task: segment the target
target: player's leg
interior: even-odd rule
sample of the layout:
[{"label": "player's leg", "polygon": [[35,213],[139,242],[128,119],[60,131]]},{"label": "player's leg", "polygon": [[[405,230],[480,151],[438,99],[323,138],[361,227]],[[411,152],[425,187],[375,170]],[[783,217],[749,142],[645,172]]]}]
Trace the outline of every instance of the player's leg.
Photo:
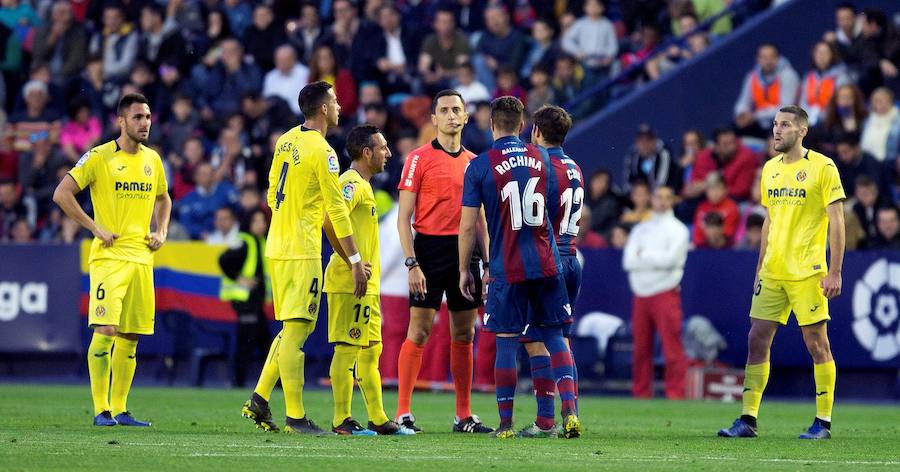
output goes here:
[{"label": "player's leg", "polygon": [[[536,419],[533,425],[520,431],[518,435],[524,437],[553,437],[555,424],[554,413],[554,397],[556,390],[550,355],[543,343],[538,341],[532,341],[530,337],[524,345],[529,357],[530,366],[537,407]],[[530,326],[528,331],[535,332]]]},{"label": "player's leg", "polygon": [[[284,325],[282,329],[272,340],[256,386],[250,398],[241,407],[242,416],[253,420],[257,427],[266,431],[275,432],[279,430],[277,425],[272,418],[269,402],[273,390],[280,376],[279,361],[279,353],[284,334]],[[294,261],[270,260],[271,277],[273,301],[277,320],[279,313],[285,313],[296,295],[291,293],[289,289],[295,268]]]},{"label": "player's leg", "polygon": [[[576,256],[568,256],[563,259],[563,273],[570,305],[574,311],[582,283],[582,267]],[[574,322],[574,318],[564,326],[563,333],[567,347],[571,350],[570,338],[573,334]],[[576,388],[578,384],[578,369],[573,355],[573,375],[575,380]],[[578,406],[576,397],[576,411]]]},{"label": "player's leg", "polygon": [[513,408],[517,383],[517,356],[520,334],[526,327],[528,314],[527,283],[511,284],[500,281],[493,281],[489,290],[484,319],[484,329],[496,333],[496,349],[494,371],[495,392],[500,423],[497,429],[491,434],[498,439],[505,439],[515,437],[513,426]]},{"label": "player's leg", "polygon": [[137,363],[137,355],[138,335],[152,335],[154,331],[155,301],[152,266],[143,264],[127,263],[123,271],[129,278],[129,284],[122,302],[122,315],[111,358],[112,381],[111,388],[111,406],[113,415],[120,425],[150,427],[150,423],[134,419],[127,407],[127,399],[132,385]]},{"label": "player's leg", "polygon": [[790,287],[793,309],[802,333],[805,344],[814,362],[814,371],[816,402],[816,416],[807,432],[800,436],[803,439],[829,439],[836,378],[836,368],[827,333],[827,322],[830,318],[828,303],[820,286],[821,276],[815,276],[803,281],[791,282]]},{"label": "player's leg", "polygon": [[374,435],[375,433],[362,427],[352,416],[351,411],[354,377],[357,367],[357,358],[363,345],[367,345],[368,331],[367,323],[370,317],[372,296],[368,295],[360,299],[346,293],[328,293],[328,342],[334,344],[334,351],[329,371],[334,402],[333,417],[331,424],[333,433],[344,435]]},{"label": "player's leg", "polygon": [[109,401],[110,379],[110,360],[112,349],[116,335],[116,326],[94,326],[94,332],[87,353],[87,359],[94,409],[94,426],[113,426],[117,424],[112,416]]},{"label": "player's leg", "polygon": [[90,296],[88,316],[88,324],[94,331],[87,353],[87,359],[94,410],[94,424],[100,426],[112,426],[117,424],[112,415],[109,400],[111,377],[111,358],[121,316],[122,300],[127,289],[127,280],[121,276],[123,262],[111,260],[102,260],[91,263],[89,268],[90,280]]},{"label": "player's leg", "polygon": [[311,421],[307,417],[303,401],[303,389],[305,381],[305,354],[302,349],[307,339],[314,329],[315,321],[299,318],[284,320],[283,332],[278,354],[280,376],[285,398],[286,416],[285,431],[290,432],[319,434],[323,431]]},{"label": "player's leg", "polygon": [[649,297],[642,297],[634,296],[632,310],[632,334],[633,342],[632,365],[632,388],[633,396],[637,398],[652,398],[653,394],[652,386],[653,374],[653,367],[652,363],[654,335],[654,326],[651,314]]},{"label": "player's leg", "polygon": [[[432,307],[410,306],[410,318],[407,337],[402,346],[398,358],[398,397],[396,413],[397,422],[417,432],[422,430],[415,425],[415,420],[411,413],[411,398],[421,367],[425,344],[430,336],[436,311],[440,304],[440,295],[438,295],[437,307]],[[410,303],[422,304],[426,303],[426,299],[414,300],[411,295]],[[429,292],[427,303],[434,305],[434,301]]]},{"label": "player's leg", "polygon": [[654,317],[661,340],[665,366],[664,380],[665,386],[665,394],[668,399],[680,400],[685,398],[685,380],[687,363],[682,344],[682,314],[680,294],[676,289],[654,296]]},{"label": "player's leg", "polygon": [[501,439],[515,436],[513,428],[513,410],[517,381],[517,364],[516,359],[519,346],[518,334],[512,333],[497,333],[496,341],[495,376],[495,391],[500,423],[496,431],[496,436]]}]

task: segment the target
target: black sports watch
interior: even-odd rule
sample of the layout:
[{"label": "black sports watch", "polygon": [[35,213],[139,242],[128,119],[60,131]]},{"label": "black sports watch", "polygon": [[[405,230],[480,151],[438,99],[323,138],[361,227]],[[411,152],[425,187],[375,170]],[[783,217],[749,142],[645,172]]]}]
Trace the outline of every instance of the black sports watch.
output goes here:
[{"label": "black sports watch", "polygon": [[407,257],[404,262],[404,265],[409,269],[411,269],[419,265],[416,258],[414,257]]}]

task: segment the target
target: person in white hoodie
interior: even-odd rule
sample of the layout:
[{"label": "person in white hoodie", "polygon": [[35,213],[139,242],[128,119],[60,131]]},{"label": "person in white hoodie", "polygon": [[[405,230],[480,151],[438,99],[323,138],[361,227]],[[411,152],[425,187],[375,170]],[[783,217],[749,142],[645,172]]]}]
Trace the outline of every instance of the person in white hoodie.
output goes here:
[{"label": "person in white hoodie", "polygon": [[863,126],[861,140],[862,149],[872,155],[879,161],[892,161],[897,158],[900,153],[900,111],[895,104],[893,91],[886,87],[881,87],[873,91],[870,101],[870,114]]},{"label": "person in white hoodie", "polygon": [[665,363],[665,396],[670,399],[683,399],[685,395],[685,378],[687,363],[681,340],[682,324],[682,312],[680,292],[680,284],[689,246],[689,230],[673,214],[674,191],[669,187],[661,186],[654,191],[652,202],[653,214],[650,219],[634,227],[624,249],[623,266],[628,273],[629,283],[634,294],[632,317],[632,331],[634,343],[633,358],[633,395],[638,398],[652,398],[654,327],[660,335]]}]

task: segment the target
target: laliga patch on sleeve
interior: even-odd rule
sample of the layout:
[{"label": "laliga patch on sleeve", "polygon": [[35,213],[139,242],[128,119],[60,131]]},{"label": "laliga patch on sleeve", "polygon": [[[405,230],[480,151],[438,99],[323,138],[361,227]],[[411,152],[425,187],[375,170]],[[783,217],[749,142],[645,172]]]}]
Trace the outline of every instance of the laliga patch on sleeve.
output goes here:
[{"label": "laliga patch on sleeve", "polygon": [[355,191],[355,186],[352,182],[348,182],[343,186],[342,190],[342,194],[345,200],[351,201],[354,195]]},{"label": "laliga patch on sleeve", "polygon": [[328,168],[329,172],[334,173],[339,173],[340,169],[338,158],[333,154],[328,155]]},{"label": "laliga patch on sleeve", "polygon": [[77,162],[76,161],[75,167],[82,167],[86,162],[90,156],[91,151],[88,151],[83,154]]}]

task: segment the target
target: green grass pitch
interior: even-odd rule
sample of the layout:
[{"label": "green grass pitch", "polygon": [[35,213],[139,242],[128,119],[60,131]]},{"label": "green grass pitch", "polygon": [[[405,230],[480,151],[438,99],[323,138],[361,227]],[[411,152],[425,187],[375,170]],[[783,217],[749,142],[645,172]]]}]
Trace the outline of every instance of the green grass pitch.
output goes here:
[{"label": "green grass pitch", "polygon": [[[446,470],[667,470],[900,470],[900,407],[845,404],[836,405],[833,441],[805,442],[795,438],[809,424],[814,412],[813,399],[805,403],[763,402],[760,439],[730,440],[715,437],[716,430],[729,424],[739,413],[739,405],[701,402],[634,401],[629,399],[586,397],[579,402],[586,435],[576,440],[495,440],[487,437],[449,433],[453,414],[453,395],[416,392],[413,407],[426,434],[411,437],[302,437],[258,431],[238,413],[249,392],[242,390],[156,388],[136,386],[128,403],[138,418],[155,422],[150,429],[92,428],[89,386],[4,385],[0,387],[0,470],[76,470],[113,471],[240,470],[265,472],[273,470],[424,470],[431,472]],[[332,402],[329,391],[318,389],[305,392],[307,413],[323,426],[329,423]],[[496,425],[496,409],[491,395],[477,394],[473,400],[475,410],[490,425]],[[526,394],[518,394],[515,412],[518,427],[525,426],[534,414],[534,399]],[[282,424],[284,411],[281,391],[276,391],[272,400],[274,417]],[[356,392],[352,411],[365,425],[365,410]],[[385,402],[389,415],[395,403],[395,393],[386,391]]]}]

